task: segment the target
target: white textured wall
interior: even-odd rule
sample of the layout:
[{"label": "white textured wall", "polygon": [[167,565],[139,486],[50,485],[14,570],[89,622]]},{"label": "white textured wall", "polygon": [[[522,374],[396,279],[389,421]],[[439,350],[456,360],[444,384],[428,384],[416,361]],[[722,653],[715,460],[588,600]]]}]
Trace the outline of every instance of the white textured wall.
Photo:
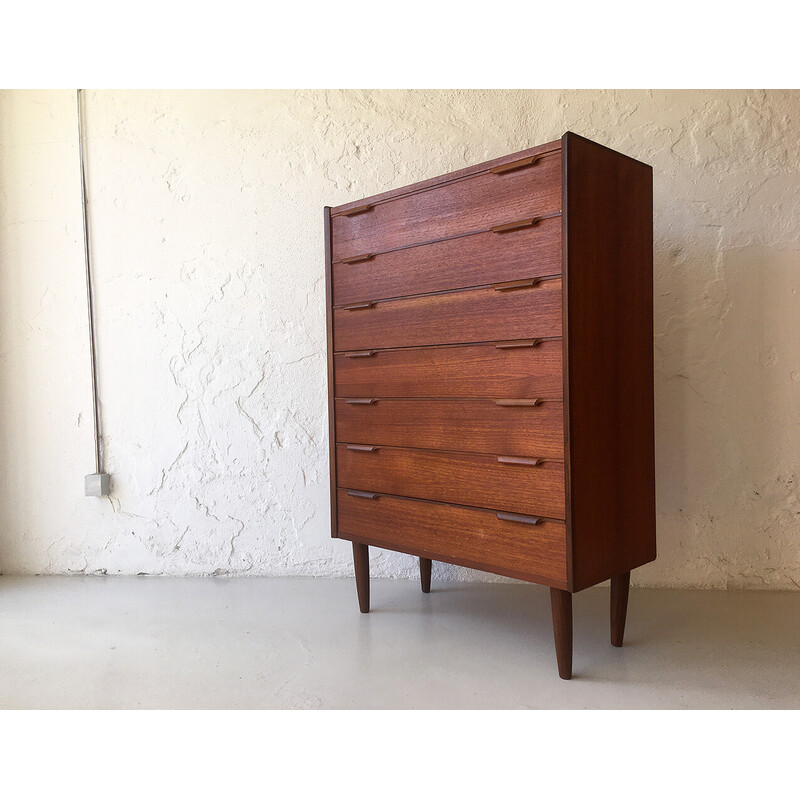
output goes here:
[{"label": "white textured wall", "polygon": [[[659,560],[634,574],[639,585],[800,587],[800,165],[800,94],[791,92],[626,92],[490,91],[404,92],[86,92],[86,120],[99,345],[99,374],[108,469],[114,474],[111,499],[83,498],[81,482],[93,463],[74,93],[11,91],[0,94],[0,563],[4,573],[350,574],[350,545],[329,539],[322,209],[557,138],[567,128],[652,164],[655,171],[655,329]],[[416,575],[411,557],[375,550],[373,575]],[[440,576],[481,575],[438,565]]]}]

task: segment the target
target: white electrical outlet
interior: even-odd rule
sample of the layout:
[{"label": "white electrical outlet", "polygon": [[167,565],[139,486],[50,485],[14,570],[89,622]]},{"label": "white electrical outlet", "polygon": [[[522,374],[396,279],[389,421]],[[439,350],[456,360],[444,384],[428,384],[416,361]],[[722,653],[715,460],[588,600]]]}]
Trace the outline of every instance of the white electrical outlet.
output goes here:
[{"label": "white electrical outlet", "polygon": [[110,490],[110,475],[106,473],[94,473],[85,476],[85,496],[99,497],[108,495]]}]

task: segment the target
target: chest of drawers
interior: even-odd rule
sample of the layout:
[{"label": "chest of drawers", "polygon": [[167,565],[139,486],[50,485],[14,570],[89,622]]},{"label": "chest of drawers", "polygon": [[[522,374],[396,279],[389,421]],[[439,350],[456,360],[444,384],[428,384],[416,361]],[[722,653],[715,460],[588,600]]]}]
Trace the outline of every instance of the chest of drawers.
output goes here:
[{"label": "chest of drawers", "polygon": [[383,547],[419,556],[422,590],[429,591],[434,559],[550,586],[558,671],[568,679],[572,670],[572,593],[611,580],[611,642],[622,645],[631,570],[655,559],[652,307],[652,168],[569,132],[561,140],[384,194],[325,210],[325,225],[332,536],[352,541],[360,611],[369,611],[368,546]]}]

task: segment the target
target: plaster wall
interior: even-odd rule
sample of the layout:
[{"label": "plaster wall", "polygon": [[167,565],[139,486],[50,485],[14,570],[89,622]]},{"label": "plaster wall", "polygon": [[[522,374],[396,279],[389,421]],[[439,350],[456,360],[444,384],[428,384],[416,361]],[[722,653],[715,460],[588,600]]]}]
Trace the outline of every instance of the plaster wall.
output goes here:
[{"label": "plaster wall", "polygon": [[[83,475],[94,471],[74,92],[6,90],[0,94],[0,564],[3,573],[350,575],[350,545],[329,539],[322,209],[554,139],[569,129],[654,165],[655,180],[655,363],[659,559],[633,574],[639,586],[800,588],[800,186],[800,93],[788,91],[536,91],[87,91],[85,96],[89,195],[96,288],[99,376],[107,469],[114,475],[111,498],[83,498]],[[414,558],[374,550],[373,575],[415,577]],[[434,577],[496,579],[439,563]]]}]

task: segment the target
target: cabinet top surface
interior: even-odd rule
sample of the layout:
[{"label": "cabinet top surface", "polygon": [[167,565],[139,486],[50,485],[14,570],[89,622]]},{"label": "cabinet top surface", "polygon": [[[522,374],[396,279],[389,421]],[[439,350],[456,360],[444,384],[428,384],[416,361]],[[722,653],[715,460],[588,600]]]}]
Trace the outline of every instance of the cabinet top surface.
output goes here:
[{"label": "cabinet top surface", "polygon": [[331,208],[331,215],[341,214],[363,205],[381,202],[412,193],[436,187],[443,184],[477,175],[499,166],[532,156],[544,155],[561,149],[561,139],[551,142],[448,173],[429,179]]}]

